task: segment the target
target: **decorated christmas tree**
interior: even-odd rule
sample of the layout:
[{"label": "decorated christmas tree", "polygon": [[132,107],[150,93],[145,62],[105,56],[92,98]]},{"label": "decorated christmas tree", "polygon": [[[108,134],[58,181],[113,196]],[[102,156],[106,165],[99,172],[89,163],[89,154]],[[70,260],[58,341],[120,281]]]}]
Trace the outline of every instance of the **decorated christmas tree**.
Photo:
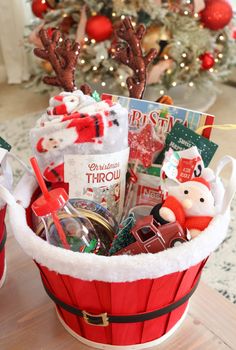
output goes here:
[{"label": "decorated christmas tree", "polygon": [[[128,67],[117,62],[111,56],[117,41],[116,27],[125,16],[130,16],[134,25],[144,23],[146,27],[146,33],[142,44],[146,53],[152,48],[157,49],[158,55],[149,67],[148,84],[158,85],[160,95],[165,94],[167,90],[181,84],[187,84],[191,87],[196,86],[209,89],[213,87],[215,81],[225,79],[236,62],[235,31],[232,20],[233,14],[231,5],[225,0],[180,0],[176,1],[168,0],[121,0],[101,1],[91,0],[87,1],[79,0],[32,0],[32,10],[36,18],[32,26],[28,28],[27,43],[34,47],[40,47],[41,43],[37,33],[44,25],[50,36],[55,28],[59,28],[65,35],[75,39],[81,46],[81,50],[77,78],[78,87],[81,83],[87,82],[100,92],[109,90],[118,94],[127,94],[126,79],[131,74]],[[32,83],[40,91],[51,88],[41,83],[41,77],[45,72],[50,75],[53,71],[49,62],[43,60],[39,60],[35,62],[36,68]]]},{"label": "decorated christmas tree", "polygon": [[130,232],[133,227],[135,224],[135,219],[134,214],[130,214],[120,225],[119,230],[114,239],[112,243],[111,247],[109,251],[109,255],[114,255],[123,248],[124,248],[135,242],[135,240],[134,236]]}]

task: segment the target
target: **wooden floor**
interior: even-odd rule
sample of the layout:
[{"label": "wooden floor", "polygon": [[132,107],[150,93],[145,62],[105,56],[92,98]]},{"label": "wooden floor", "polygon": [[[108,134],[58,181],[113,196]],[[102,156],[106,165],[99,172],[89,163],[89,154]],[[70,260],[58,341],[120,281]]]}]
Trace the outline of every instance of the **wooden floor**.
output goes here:
[{"label": "wooden floor", "polygon": [[[91,348],[80,343],[69,334],[65,330],[59,322],[57,318],[53,304],[46,295],[41,284],[38,272],[31,259],[27,257],[11,235],[7,242],[7,279],[4,285],[0,291],[0,350],[7,350],[89,350]],[[232,304],[215,291],[201,282],[195,294],[191,299],[190,308],[187,316],[183,324],[172,337],[163,344],[151,349],[172,350],[213,350],[236,349],[236,305]]]}]

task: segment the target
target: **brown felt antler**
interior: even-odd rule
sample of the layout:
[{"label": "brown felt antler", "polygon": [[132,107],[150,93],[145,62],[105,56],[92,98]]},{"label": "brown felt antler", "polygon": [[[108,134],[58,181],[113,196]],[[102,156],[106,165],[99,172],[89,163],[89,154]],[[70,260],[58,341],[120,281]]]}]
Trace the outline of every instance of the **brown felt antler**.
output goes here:
[{"label": "brown felt antler", "polygon": [[42,42],[44,49],[34,48],[34,54],[39,57],[50,62],[57,76],[53,77],[47,76],[42,79],[47,84],[57,86],[61,86],[66,91],[71,92],[76,89],[75,80],[75,69],[79,55],[80,51],[80,46],[78,43],[74,42],[69,39],[63,39],[61,35],[60,31],[56,30],[53,32],[51,40],[49,37],[46,30],[41,29],[39,33],[40,38]]},{"label": "brown felt antler", "polygon": [[116,32],[117,36],[128,44],[124,48],[118,43],[115,48],[113,56],[116,60],[131,68],[133,71],[133,76],[127,78],[127,84],[129,91],[130,97],[134,97],[140,99],[142,98],[146,85],[147,66],[154,60],[157,55],[157,51],[155,49],[151,49],[146,55],[143,55],[141,44],[141,41],[145,33],[145,28],[143,25],[139,25],[135,30],[132,24],[131,19],[127,17],[121,23],[119,27]]}]

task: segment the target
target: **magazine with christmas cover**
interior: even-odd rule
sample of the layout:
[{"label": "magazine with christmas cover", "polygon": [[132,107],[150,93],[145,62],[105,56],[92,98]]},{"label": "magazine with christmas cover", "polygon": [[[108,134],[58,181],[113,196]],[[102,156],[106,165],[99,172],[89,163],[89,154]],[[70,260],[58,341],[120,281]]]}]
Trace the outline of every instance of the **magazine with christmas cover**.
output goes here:
[{"label": "magazine with christmas cover", "polygon": [[[156,131],[164,133],[169,133],[176,122],[181,123],[194,131],[201,127],[208,125],[213,125],[215,116],[204,113],[170,105],[166,105],[161,103],[143,100],[115,95],[108,94],[104,94],[101,96],[103,100],[111,100],[114,102],[118,102],[123,107],[128,109],[129,126],[129,130],[133,131],[137,131],[141,129],[145,125],[149,123],[152,124]],[[211,128],[208,128],[202,131],[202,135],[208,139],[210,138],[211,132]]]}]

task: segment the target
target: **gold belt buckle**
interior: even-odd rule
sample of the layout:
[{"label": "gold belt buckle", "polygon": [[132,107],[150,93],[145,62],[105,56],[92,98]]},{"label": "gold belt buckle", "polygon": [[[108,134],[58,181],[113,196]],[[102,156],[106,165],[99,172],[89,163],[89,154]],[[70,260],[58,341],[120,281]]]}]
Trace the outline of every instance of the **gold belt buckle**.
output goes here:
[{"label": "gold belt buckle", "polygon": [[84,321],[88,324],[90,325],[99,326],[103,326],[105,327],[109,325],[109,319],[106,313],[96,314],[98,315],[91,314],[83,310],[82,312]]}]

